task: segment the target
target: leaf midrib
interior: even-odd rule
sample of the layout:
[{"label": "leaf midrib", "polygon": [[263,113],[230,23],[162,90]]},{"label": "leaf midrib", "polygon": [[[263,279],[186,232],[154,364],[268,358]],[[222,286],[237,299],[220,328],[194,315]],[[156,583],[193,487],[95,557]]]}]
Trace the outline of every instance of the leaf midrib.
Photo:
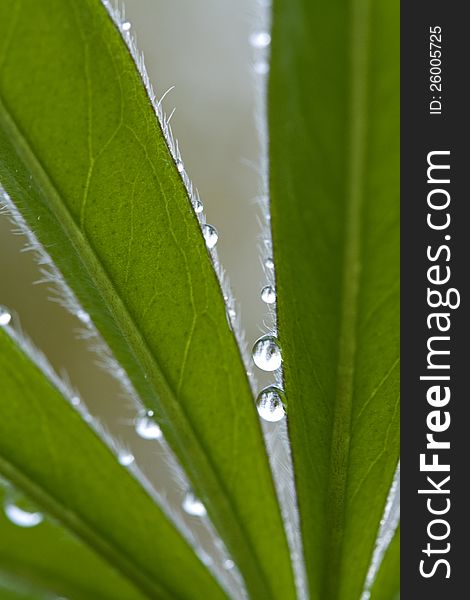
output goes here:
[{"label": "leaf midrib", "polygon": [[370,17],[370,0],[351,0],[350,7],[351,32],[350,37],[350,102],[348,118],[350,125],[348,134],[349,150],[348,160],[349,170],[346,190],[345,239],[342,266],[341,316],[340,320],[337,379],[334,412],[334,421],[330,452],[330,483],[328,493],[328,522],[330,535],[327,546],[327,557],[322,598],[337,599],[341,583],[339,575],[342,556],[349,463],[357,340],[358,302],[360,291],[361,265],[361,215],[364,202],[363,183],[366,149],[366,127]]},{"label": "leaf midrib", "polygon": [[[53,208],[52,214],[74,247],[75,253],[89,276],[107,309],[113,317],[124,339],[129,340],[128,345],[143,374],[148,372],[153,398],[159,398],[154,381],[158,381],[163,394],[167,401],[164,405],[166,422],[177,425],[172,428],[180,433],[173,437],[183,455],[190,457],[188,465],[196,476],[209,484],[209,489],[218,491],[207,494],[209,499],[215,497],[218,508],[217,515],[222,515],[216,523],[223,524],[226,529],[230,528],[232,538],[239,540],[241,531],[243,539],[242,548],[235,552],[233,546],[229,549],[234,553],[234,558],[244,557],[243,563],[249,567],[251,580],[246,577],[246,568],[242,573],[245,577],[247,586],[264,598],[271,598],[271,588],[252,544],[250,537],[246,534],[244,524],[232,502],[209,455],[200,443],[182,406],[177,400],[173,389],[129,312],[123,300],[114,287],[104,267],[75,221],[57,189],[32,149],[20,128],[0,96],[0,120],[10,134],[9,137],[22,160],[36,176],[41,186],[41,192],[45,194]],[[198,462],[198,469],[191,468],[191,463]],[[181,444],[178,438],[184,438],[185,444]],[[92,272],[84,260],[88,261],[93,270]],[[141,357],[135,351],[141,350]],[[100,286],[96,285],[96,281],[100,282]],[[201,478],[203,472],[205,477]]]}]

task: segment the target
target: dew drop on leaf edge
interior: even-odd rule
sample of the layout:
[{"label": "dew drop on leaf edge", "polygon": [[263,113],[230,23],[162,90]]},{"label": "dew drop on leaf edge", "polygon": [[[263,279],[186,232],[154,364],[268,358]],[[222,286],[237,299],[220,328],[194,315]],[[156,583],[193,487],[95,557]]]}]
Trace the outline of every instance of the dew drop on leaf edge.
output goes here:
[{"label": "dew drop on leaf edge", "polygon": [[43,522],[44,516],[39,512],[35,510],[27,510],[18,505],[18,503],[7,499],[4,504],[4,512],[9,521],[15,525],[25,528],[31,528],[36,526]]},{"label": "dew drop on leaf edge", "polygon": [[285,409],[284,392],[276,386],[268,386],[260,391],[256,401],[258,413],[263,420],[270,422],[280,422],[285,416]]},{"label": "dew drop on leaf edge", "polygon": [[268,32],[264,31],[258,31],[250,34],[250,44],[255,48],[265,48],[269,46],[271,42],[271,36]]},{"label": "dew drop on leaf edge", "polygon": [[270,285],[267,285],[262,288],[261,293],[261,299],[267,304],[271,304],[275,303],[276,299],[276,293],[274,288]]},{"label": "dew drop on leaf edge", "polygon": [[202,213],[204,209],[204,207],[202,201],[198,199],[195,199],[194,202],[193,207],[194,205],[194,211],[198,214]]},{"label": "dew drop on leaf edge", "polygon": [[118,459],[119,463],[123,466],[128,466],[132,464],[134,462],[135,458],[131,453],[124,452],[119,454]]},{"label": "dew drop on leaf edge", "polygon": [[0,326],[5,326],[9,324],[12,318],[11,313],[9,312],[5,309],[0,307]]},{"label": "dew drop on leaf edge", "polygon": [[74,406],[76,407],[80,405],[81,403],[80,397],[76,395],[75,395],[70,398],[70,403]]},{"label": "dew drop on leaf edge", "polygon": [[77,317],[81,322],[85,324],[89,324],[91,322],[91,318],[89,314],[85,311],[83,309],[79,309],[76,314]]},{"label": "dew drop on leaf edge", "polygon": [[281,352],[276,338],[272,335],[266,335],[259,338],[254,344],[252,353],[253,361],[257,367],[264,371],[271,372],[276,370],[281,366],[282,362]]},{"label": "dew drop on leaf edge", "polygon": [[264,264],[266,268],[271,270],[274,269],[274,262],[272,258],[271,257],[267,257],[264,263]]},{"label": "dew drop on leaf edge", "polygon": [[182,508],[188,515],[201,517],[206,515],[206,509],[203,503],[196,497],[192,491],[187,491],[184,497],[182,504]]},{"label": "dew drop on leaf edge", "polygon": [[206,243],[206,246],[210,249],[214,248],[218,240],[218,233],[216,229],[212,225],[208,224],[204,224],[202,228],[203,235]]},{"label": "dew drop on leaf edge", "polygon": [[154,440],[162,438],[162,433],[160,428],[157,423],[153,419],[153,411],[147,411],[145,414],[138,416],[135,422],[135,430],[137,434],[140,437],[147,440]]}]

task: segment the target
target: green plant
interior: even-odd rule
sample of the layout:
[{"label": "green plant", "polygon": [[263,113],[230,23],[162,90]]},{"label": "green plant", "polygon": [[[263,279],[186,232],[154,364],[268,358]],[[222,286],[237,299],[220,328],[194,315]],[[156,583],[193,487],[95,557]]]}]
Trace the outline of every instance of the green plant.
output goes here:
[{"label": "green plant", "polygon": [[395,538],[385,555],[374,584],[372,578],[394,526],[394,514],[387,517],[374,550],[398,459],[398,9],[393,1],[339,0],[323,5],[307,0],[274,0],[271,63],[268,92],[269,188],[273,241],[266,231],[266,270],[277,299],[273,332],[255,344],[255,365],[276,374],[276,385],[258,396],[258,410],[273,420],[287,415],[271,434],[282,445],[288,429],[295,484],[288,459],[279,466],[271,448],[272,474],[234,315],[235,311],[214,251],[217,234],[205,219],[162,111],[151,90],[125,23],[101,0],[18,0],[0,3],[0,21],[4,30],[0,47],[0,174],[5,206],[39,254],[48,279],[61,288],[62,299],[92,333],[100,332],[99,351],[135,403],[138,421],[155,438],[160,430],[192,487],[185,499],[193,513],[207,513],[227,553],[225,576],[212,577],[194,540],[124,451],[93,421],[75,392],[54,375],[46,362],[10,324],[6,310],[0,315],[0,370],[2,381],[0,437],[0,473],[5,479],[5,507],[10,519],[40,521],[43,515],[18,505],[18,490],[48,516],[39,527],[19,528],[3,517],[0,524],[0,573],[5,597],[42,598],[54,593],[74,598],[215,598],[246,593],[254,599],[310,597],[314,600],[358,600],[363,593],[379,600],[391,600],[399,594]]}]

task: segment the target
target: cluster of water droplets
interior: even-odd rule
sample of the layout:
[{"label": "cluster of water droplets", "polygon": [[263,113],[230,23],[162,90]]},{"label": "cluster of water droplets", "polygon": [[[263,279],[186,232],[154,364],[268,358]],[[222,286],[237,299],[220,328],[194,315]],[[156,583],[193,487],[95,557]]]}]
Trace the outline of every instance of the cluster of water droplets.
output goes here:
[{"label": "cluster of water droplets", "polygon": [[[162,441],[164,438],[160,427],[155,420],[155,415],[153,410],[145,410],[138,414],[134,421],[134,428],[137,435],[144,440]],[[195,495],[191,489],[187,489],[182,500],[181,505],[182,509],[187,515],[197,517],[205,517],[207,513],[206,508],[199,498]],[[135,458],[132,453],[125,451],[121,451],[118,455],[118,461],[123,467],[128,467],[134,463]]]},{"label": "cluster of water droplets", "polygon": [[266,76],[269,72],[268,50],[271,42],[271,36],[269,32],[265,31],[256,31],[251,34],[250,39],[250,43],[255,52],[255,61],[253,67],[256,74],[262,76]]},{"label": "cluster of water droplets", "polygon": [[[275,384],[262,388],[257,397],[256,403],[259,416],[266,421],[273,422],[281,421],[285,416],[286,412],[285,407],[285,396],[283,390]],[[267,372],[274,372],[281,368],[282,364],[282,357],[281,352],[277,338],[270,333],[259,338],[255,343],[253,349],[253,363],[260,369]]]},{"label": "cluster of water droplets", "polygon": [[[277,373],[276,382],[281,381],[280,372],[282,365],[282,355],[277,337],[273,331],[260,337],[253,346],[252,357],[254,363],[261,371]],[[256,402],[258,413],[263,420],[273,423],[282,421],[286,414],[285,394],[278,383],[262,388],[258,395]],[[268,281],[261,289],[261,300],[269,307],[272,320],[272,329],[275,330],[275,318],[274,309],[276,301],[276,296],[273,259],[270,254],[264,261],[264,269]],[[270,239],[266,239],[264,245],[271,249],[272,245]]]}]

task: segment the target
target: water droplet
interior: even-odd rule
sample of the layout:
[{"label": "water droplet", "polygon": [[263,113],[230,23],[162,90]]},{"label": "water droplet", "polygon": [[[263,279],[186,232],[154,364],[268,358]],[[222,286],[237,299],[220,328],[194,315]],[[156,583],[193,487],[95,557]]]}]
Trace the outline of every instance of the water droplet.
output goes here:
[{"label": "water droplet", "polygon": [[224,568],[227,570],[232,570],[235,565],[234,561],[230,559],[225,559],[223,563]]},{"label": "water droplet", "polygon": [[71,397],[70,401],[73,406],[79,406],[81,402],[80,397],[78,396],[75,396]]},{"label": "water droplet", "polygon": [[250,37],[250,42],[253,47],[258,48],[265,48],[270,45],[271,41],[271,36],[268,32],[262,31],[254,32]]},{"label": "water droplet", "polygon": [[0,326],[5,326],[9,324],[12,318],[12,315],[6,310],[0,307]]},{"label": "water droplet", "polygon": [[188,491],[185,495],[182,505],[183,510],[189,515],[193,516],[197,516],[201,517],[206,515],[206,509],[203,503],[194,495],[192,491]]},{"label": "water droplet", "polygon": [[204,209],[204,207],[202,201],[199,199],[195,199],[193,204],[195,212],[198,214],[202,213]]},{"label": "water droplet", "polygon": [[275,289],[270,285],[266,285],[268,286],[263,287],[261,291],[261,298],[264,302],[268,304],[272,304],[275,303],[276,299],[276,294]]},{"label": "water droplet", "polygon": [[129,22],[124,22],[122,25],[122,30],[125,31],[129,31],[131,28],[131,23]]},{"label": "water droplet", "polygon": [[119,454],[118,459],[119,463],[123,466],[128,466],[132,464],[134,462],[135,458],[131,453],[124,452]]},{"label": "water droplet", "polygon": [[269,71],[269,64],[268,62],[263,60],[264,61],[257,61],[254,65],[254,69],[257,74],[262,75],[266,75]]},{"label": "water droplet", "polygon": [[89,314],[85,311],[83,309],[79,309],[76,314],[77,317],[81,322],[85,324],[89,324],[91,322],[91,318]]},{"label": "water droplet", "polygon": [[269,422],[277,422],[283,419],[285,415],[284,400],[284,392],[275,386],[270,386],[263,389],[259,394],[256,401],[258,413],[259,413],[260,417]]},{"label": "water droplet", "polygon": [[266,259],[264,263],[266,268],[271,270],[274,269],[274,262],[272,258],[270,257]]},{"label": "water droplet", "polygon": [[182,161],[178,159],[176,162],[177,169],[179,173],[182,173],[184,170],[184,165]]},{"label": "water droplet", "polygon": [[152,418],[154,414],[153,411],[147,411],[146,413],[138,417],[135,422],[135,429],[137,434],[142,438],[148,440],[154,440],[162,438],[162,433],[160,428],[158,425]]},{"label": "water droplet", "polygon": [[35,510],[27,509],[14,502],[10,500],[6,500],[4,506],[5,515],[15,525],[26,528],[31,528],[40,524],[44,519],[43,514]]},{"label": "water droplet", "polygon": [[204,224],[202,228],[203,235],[207,246],[210,250],[215,246],[218,240],[218,233],[216,229],[212,225]]},{"label": "water droplet", "polygon": [[282,363],[281,353],[278,344],[277,339],[271,335],[264,335],[255,342],[253,349],[253,360],[256,366],[261,369],[269,372],[274,371],[280,367]]}]

